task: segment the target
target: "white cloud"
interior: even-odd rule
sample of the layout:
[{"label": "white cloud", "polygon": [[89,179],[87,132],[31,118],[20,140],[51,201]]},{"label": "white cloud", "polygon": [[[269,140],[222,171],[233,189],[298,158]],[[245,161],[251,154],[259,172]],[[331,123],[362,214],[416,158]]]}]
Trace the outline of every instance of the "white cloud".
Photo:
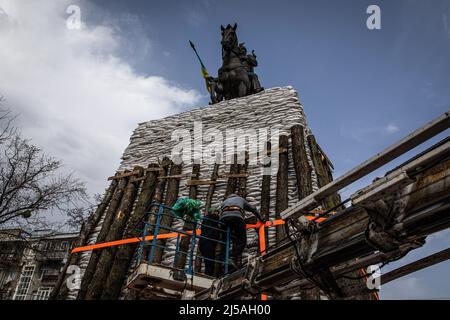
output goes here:
[{"label": "white cloud", "polygon": [[[91,192],[101,192],[106,185],[106,176],[113,174],[119,163],[120,157],[129,140],[132,130],[141,122],[161,117],[197,103],[200,97],[196,91],[183,89],[161,77],[139,75],[121,56],[124,44],[117,28],[101,23],[94,25],[83,22],[81,30],[70,30],[66,28],[66,7],[75,1],[30,1],[0,0],[0,93],[6,97],[8,107],[19,113],[23,134],[31,139],[48,153],[63,160],[68,170],[75,171],[81,179],[87,181]],[[95,10],[88,2],[80,2],[82,20],[87,9]]]},{"label": "white cloud", "polygon": [[385,130],[388,134],[392,134],[398,132],[399,130],[398,126],[392,123],[388,124],[385,128]]}]

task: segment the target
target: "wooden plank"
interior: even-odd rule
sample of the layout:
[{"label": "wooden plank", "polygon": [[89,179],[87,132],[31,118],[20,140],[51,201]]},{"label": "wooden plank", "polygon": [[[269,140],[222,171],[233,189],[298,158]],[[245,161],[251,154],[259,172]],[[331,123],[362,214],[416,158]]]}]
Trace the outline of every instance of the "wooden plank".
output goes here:
[{"label": "wooden plank", "polygon": [[208,180],[190,180],[186,182],[186,185],[189,186],[208,185],[210,185],[218,183],[216,181]]},{"label": "wooden plank", "polygon": [[137,174],[139,174],[139,172],[135,170],[131,171],[124,171],[123,173],[119,173],[113,176],[109,177],[108,178],[107,180],[109,181],[123,178],[133,176]]},{"label": "wooden plank", "polygon": [[176,175],[171,175],[163,177],[158,177],[158,179],[180,179],[184,177],[187,177],[188,175],[183,174],[180,174]]},{"label": "wooden plank", "polygon": [[249,174],[247,173],[225,173],[221,175],[220,174],[219,178],[245,178],[249,176]]}]

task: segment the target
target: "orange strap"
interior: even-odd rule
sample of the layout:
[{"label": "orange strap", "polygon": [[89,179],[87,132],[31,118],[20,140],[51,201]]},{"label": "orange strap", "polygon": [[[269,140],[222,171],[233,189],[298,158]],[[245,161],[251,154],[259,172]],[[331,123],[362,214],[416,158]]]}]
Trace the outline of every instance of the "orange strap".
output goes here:
[{"label": "orange strap", "polygon": [[[137,237],[131,238],[107,242],[91,245],[74,248],[71,252],[74,253],[93,250],[108,247],[134,243],[142,241],[142,238]],[[279,225],[283,225],[285,222],[281,219],[269,221],[263,225],[259,220],[256,224],[247,224],[246,227],[247,229],[252,228],[261,228],[263,226],[267,227],[271,227]],[[179,235],[181,236],[185,236],[187,235],[175,232],[159,234],[155,237],[158,239],[164,239],[175,238]],[[145,237],[145,241],[153,240],[154,236],[150,235]],[[310,220],[316,219],[314,216],[305,216]],[[325,218],[320,218],[314,221],[321,222],[325,220]],[[197,230],[195,234],[200,235],[200,230]],[[193,231],[187,231],[190,235]]]}]

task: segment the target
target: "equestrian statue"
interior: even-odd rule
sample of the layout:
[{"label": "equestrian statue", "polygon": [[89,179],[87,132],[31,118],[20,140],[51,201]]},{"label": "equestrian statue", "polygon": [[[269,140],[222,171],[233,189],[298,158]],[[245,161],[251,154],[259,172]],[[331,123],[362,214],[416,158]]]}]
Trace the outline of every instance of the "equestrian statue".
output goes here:
[{"label": "equestrian statue", "polygon": [[229,23],[225,28],[221,24],[222,38],[221,44],[222,46],[222,65],[219,69],[217,78],[209,75],[193,44],[190,40],[190,44],[200,62],[202,69],[202,74],[205,80],[206,86],[210,94],[211,104],[217,103],[223,100],[229,100],[234,98],[247,96],[265,90],[261,86],[258,77],[253,70],[257,65],[256,55],[253,49],[251,54],[247,54],[247,49],[244,43],[239,43],[236,33],[237,25],[236,22],[232,27]]}]

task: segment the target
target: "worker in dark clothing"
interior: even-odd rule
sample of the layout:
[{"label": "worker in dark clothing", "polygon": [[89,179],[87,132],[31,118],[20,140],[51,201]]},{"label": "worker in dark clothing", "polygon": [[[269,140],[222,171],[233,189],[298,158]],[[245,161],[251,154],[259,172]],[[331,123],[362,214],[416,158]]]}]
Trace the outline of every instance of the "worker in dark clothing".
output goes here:
[{"label": "worker in dark clothing", "polygon": [[211,276],[215,276],[215,267],[216,249],[222,233],[219,223],[219,211],[212,209],[205,215],[202,221],[201,230],[201,236],[199,240],[199,249],[204,261],[205,267],[205,274]]},{"label": "worker in dark clothing", "polygon": [[261,222],[265,223],[265,220],[255,206],[251,205],[247,200],[235,194],[230,194],[223,202],[220,209],[220,219],[223,228],[229,228],[230,230],[231,238],[230,239],[233,245],[233,249],[231,250],[230,255],[233,259],[234,264],[234,268],[239,268],[242,263],[242,255],[247,243],[247,237],[245,220],[245,211],[248,211],[254,214]]}]

